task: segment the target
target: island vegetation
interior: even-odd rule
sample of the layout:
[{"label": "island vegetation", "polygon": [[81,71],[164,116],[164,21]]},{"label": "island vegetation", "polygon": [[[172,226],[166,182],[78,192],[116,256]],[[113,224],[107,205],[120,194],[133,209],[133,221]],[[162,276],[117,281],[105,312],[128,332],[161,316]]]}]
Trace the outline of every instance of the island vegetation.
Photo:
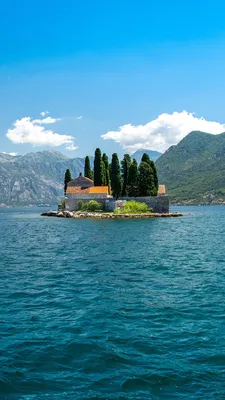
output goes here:
[{"label": "island vegetation", "polygon": [[[125,202],[120,205],[119,203],[114,212],[116,214],[136,214],[151,213],[154,211],[153,210],[149,208],[147,204],[135,201],[136,200],[132,200]],[[91,201],[85,203],[81,200],[79,200],[78,205],[78,212],[85,212],[83,211],[92,212],[104,212],[102,205],[102,204],[95,200],[89,200]]]},{"label": "island vegetation", "polygon": [[145,203],[138,202],[134,200],[129,200],[131,201],[126,202],[121,205],[121,207],[117,207],[114,212],[116,214],[149,214],[153,213],[153,210],[149,208],[147,204]]},{"label": "island vegetation", "polygon": [[[111,163],[109,163],[109,158],[104,152],[103,156],[101,151],[98,147],[95,151],[93,166],[93,171],[91,165],[90,156],[85,156],[84,176],[94,180],[94,186],[108,186],[109,192],[114,198],[126,197],[156,196],[158,191],[158,178],[155,163],[150,158],[148,154],[144,153],[142,157],[139,166],[135,158],[132,160],[129,154],[125,154],[120,163],[117,153],[112,153]],[[72,179],[72,177],[69,169],[67,169],[65,174],[64,185],[65,194],[68,184]]]}]

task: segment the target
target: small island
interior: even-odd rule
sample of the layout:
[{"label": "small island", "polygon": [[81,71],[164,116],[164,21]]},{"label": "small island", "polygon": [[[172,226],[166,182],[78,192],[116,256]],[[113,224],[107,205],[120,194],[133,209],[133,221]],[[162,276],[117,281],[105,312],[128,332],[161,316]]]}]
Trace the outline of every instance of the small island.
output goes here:
[{"label": "small island", "polygon": [[125,154],[121,164],[116,153],[112,154],[112,160],[110,165],[106,154],[101,155],[101,151],[98,147],[95,152],[94,163],[94,170],[91,169],[91,164],[90,159],[87,155],[85,159],[84,176],[81,174],[73,180],[69,169],[66,170],[64,182],[64,192],[65,196],[58,207],[58,211],[50,211],[40,214],[46,216],[68,218],[121,219],[136,218],[178,217],[183,215],[176,213],[169,213],[169,199],[166,193],[165,185],[159,185],[157,173],[154,162],[149,158],[148,154],[144,153],[139,166],[135,159],[131,160],[130,155]]},{"label": "small island", "polygon": [[48,211],[41,214],[43,216],[56,217],[65,218],[86,219],[84,218],[101,219],[143,219],[163,217],[178,217],[183,215],[179,213],[154,213],[153,210],[148,208],[147,204],[143,203],[136,202],[135,200],[128,201],[117,201],[116,208],[113,212],[101,210],[101,204],[94,200],[91,200],[83,206],[83,202],[79,202],[80,210],[76,211],[61,210],[57,211]]}]

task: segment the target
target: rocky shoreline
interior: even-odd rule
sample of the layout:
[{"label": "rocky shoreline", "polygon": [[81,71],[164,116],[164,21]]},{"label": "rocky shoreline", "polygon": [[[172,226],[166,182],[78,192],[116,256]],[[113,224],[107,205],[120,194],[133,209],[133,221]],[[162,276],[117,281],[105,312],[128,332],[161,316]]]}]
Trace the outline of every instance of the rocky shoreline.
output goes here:
[{"label": "rocky shoreline", "polygon": [[41,216],[53,217],[64,218],[87,219],[143,219],[158,218],[179,217],[183,216],[183,214],[179,213],[161,213],[163,214],[158,213],[138,214],[122,214],[106,213],[90,212],[86,212],[54,211],[48,211],[43,213],[42,212]]}]

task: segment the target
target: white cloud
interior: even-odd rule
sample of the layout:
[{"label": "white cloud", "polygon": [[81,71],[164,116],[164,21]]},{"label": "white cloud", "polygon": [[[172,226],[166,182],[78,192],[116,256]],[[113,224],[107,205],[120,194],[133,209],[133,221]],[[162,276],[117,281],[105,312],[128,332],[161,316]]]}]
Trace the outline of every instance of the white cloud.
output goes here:
[{"label": "white cloud", "polygon": [[79,116],[75,119],[79,120],[83,119],[83,116]]},{"label": "white cloud", "polygon": [[14,157],[17,156],[17,153],[13,152],[2,152],[2,154],[9,155]]},{"label": "white cloud", "polygon": [[182,112],[175,112],[172,114],[166,114],[166,113],[159,115],[156,119],[151,121],[144,125],[135,126],[128,124],[119,127],[118,131],[110,131],[101,136],[103,139],[108,140],[110,139],[121,144],[122,147],[132,153],[141,148],[144,149],[150,149],[164,152],[172,145],[176,144],[189,133],[195,130],[215,134],[219,134],[225,131],[225,124],[221,124],[217,122],[207,120],[203,118],[198,118],[195,114],[184,111]]},{"label": "white cloud", "polygon": [[39,114],[43,117],[47,114],[49,114],[49,112],[48,111],[44,111]]},{"label": "white cloud", "polygon": [[70,151],[73,151],[79,148],[73,144],[70,145],[65,148]]},{"label": "white cloud", "polygon": [[45,117],[47,118],[40,119],[36,119],[31,122],[34,124],[50,124],[57,123],[55,122],[62,120],[59,118]]},{"label": "white cloud", "polygon": [[58,119],[48,117],[42,120],[33,120],[29,117],[25,117],[13,123],[13,129],[8,129],[6,135],[13,143],[18,144],[30,144],[34,146],[45,146],[58,147],[62,145],[73,146],[75,149],[74,141],[75,141],[74,137],[57,133],[52,130],[46,129],[41,124],[51,123],[55,123]]}]

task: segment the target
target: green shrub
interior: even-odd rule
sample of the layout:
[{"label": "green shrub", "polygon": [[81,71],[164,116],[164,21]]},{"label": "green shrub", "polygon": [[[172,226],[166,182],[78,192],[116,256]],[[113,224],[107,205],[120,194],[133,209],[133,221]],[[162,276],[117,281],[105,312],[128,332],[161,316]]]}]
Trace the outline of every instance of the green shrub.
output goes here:
[{"label": "green shrub", "polygon": [[115,212],[116,213],[129,214],[134,214],[149,213],[154,211],[151,209],[149,209],[148,205],[145,203],[141,203],[134,200],[132,200],[123,204],[121,207],[116,209]]},{"label": "green shrub", "polygon": [[96,211],[101,210],[102,207],[100,203],[94,200],[90,200],[90,201],[84,204],[82,209],[85,211],[92,211],[92,212]]},{"label": "green shrub", "polygon": [[78,202],[78,210],[82,210],[83,206],[83,202],[84,201],[80,200]]}]

